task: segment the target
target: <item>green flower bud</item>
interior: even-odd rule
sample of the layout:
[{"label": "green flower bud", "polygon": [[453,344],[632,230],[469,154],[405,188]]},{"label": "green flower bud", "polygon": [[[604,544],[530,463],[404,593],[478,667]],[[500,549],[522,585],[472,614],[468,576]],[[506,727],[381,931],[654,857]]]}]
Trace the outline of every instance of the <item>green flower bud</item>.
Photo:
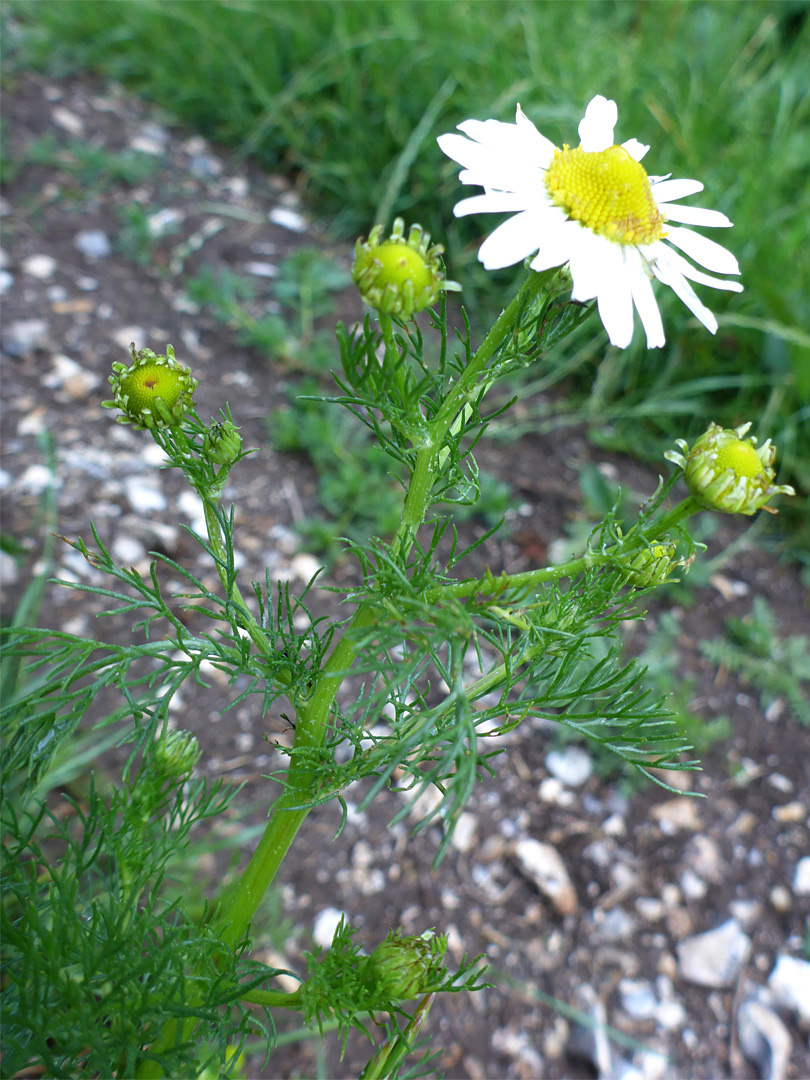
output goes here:
[{"label": "green flower bud", "polygon": [[751,425],[747,423],[734,429],[724,429],[712,422],[690,449],[685,440],[675,440],[680,451],[667,451],[665,458],[684,469],[684,479],[690,492],[703,508],[729,513],[742,513],[750,516],[763,507],[773,514],[777,512],[764,504],[775,494],[795,495],[794,489],[788,485],[777,486],[773,484],[775,473],[771,466],[775,458],[775,449],[769,439],[757,449],[755,437],[744,438]]},{"label": "green flower bud", "polygon": [[238,428],[229,420],[218,422],[213,422],[207,430],[203,440],[202,454],[211,464],[226,465],[231,465],[237,460],[242,448],[242,439]]},{"label": "green flower bud", "polygon": [[167,344],[166,355],[158,355],[148,349],[136,350],[134,344],[129,347],[133,362],[129,365],[117,362],[112,365],[113,374],[109,377],[114,393],[114,400],[101,402],[104,407],[120,409],[123,415],[116,418],[119,422],[143,429],[178,426],[193,403],[193,394],[197,384],[188,368],[176,361],[172,346]]},{"label": "green flower bud", "polygon": [[364,301],[381,313],[407,318],[435,303],[441,291],[460,291],[461,285],[445,279],[441,258],[444,248],[440,245],[430,246],[430,236],[418,225],[411,226],[407,239],[404,235],[404,222],[402,218],[396,218],[391,236],[382,239],[383,225],[378,225],[373,228],[367,242],[357,239],[352,277]]},{"label": "green flower bud", "polygon": [[189,775],[202,754],[196,736],[186,730],[171,730],[164,733],[154,745],[154,761],[155,769],[161,780],[181,780]]},{"label": "green flower bud", "polygon": [[394,929],[376,948],[367,959],[367,974],[380,998],[400,1001],[410,999],[430,991],[442,980],[446,973],[442,962],[447,947],[446,936],[437,937],[431,929],[418,936],[402,936],[399,929]]},{"label": "green flower bud", "polygon": [[669,542],[656,542],[638,552],[626,563],[618,567],[630,585],[640,588],[647,588],[663,583],[668,577],[676,563],[674,559],[676,548],[676,544]]}]

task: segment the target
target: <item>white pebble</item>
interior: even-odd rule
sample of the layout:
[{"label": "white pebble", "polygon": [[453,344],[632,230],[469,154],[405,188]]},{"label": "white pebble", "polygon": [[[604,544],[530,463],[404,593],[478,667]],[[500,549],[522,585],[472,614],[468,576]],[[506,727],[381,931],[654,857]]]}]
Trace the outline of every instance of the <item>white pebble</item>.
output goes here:
[{"label": "white pebble", "polygon": [[795,895],[805,896],[810,894],[810,856],[805,856],[797,862],[792,884],[792,890]]},{"label": "white pebble", "polygon": [[74,239],[74,245],[87,259],[97,259],[107,257],[111,252],[111,247],[108,235],[101,230],[81,230]]},{"label": "white pebble", "polygon": [[43,254],[36,254],[24,259],[21,265],[24,272],[33,277],[40,279],[46,279],[51,277],[57,269],[57,262],[53,257]]},{"label": "white pebble", "polygon": [[345,912],[330,906],[322,910],[315,919],[313,930],[313,938],[316,944],[324,948],[330,948],[335,932],[341,920],[345,918]]}]

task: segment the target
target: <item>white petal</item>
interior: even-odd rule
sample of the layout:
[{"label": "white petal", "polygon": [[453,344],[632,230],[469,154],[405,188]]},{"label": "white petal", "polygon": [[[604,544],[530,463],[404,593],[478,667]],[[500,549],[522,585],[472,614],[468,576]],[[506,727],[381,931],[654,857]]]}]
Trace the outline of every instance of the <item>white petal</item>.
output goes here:
[{"label": "white petal", "polygon": [[596,235],[581,225],[569,234],[571,241],[569,260],[572,279],[572,299],[579,301],[586,302],[597,297],[603,277],[611,271],[610,253],[613,246],[610,241]]},{"label": "white petal", "polygon": [[578,127],[578,132],[582,149],[588,152],[598,152],[604,150],[613,145],[613,133],[618,117],[618,110],[615,102],[597,94],[588,105],[583,118]]},{"label": "white petal", "polygon": [[648,348],[655,348],[662,347],[665,343],[665,335],[660,313],[650,280],[643,265],[639,265],[638,273],[633,274],[630,281],[634,305],[639,314],[646,335]]},{"label": "white petal", "polygon": [[499,269],[520,262],[539,248],[541,223],[538,219],[538,214],[524,212],[515,215],[497,227],[483,243],[478,254],[479,261],[489,270]]},{"label": "white petal", "polygon": [[725,215],[718,211],[698,207],[684,206],[658,202],[659,210],[666,215],[667,220],[675,221],[684,224],[705,227],[731,227],[732,223]]},{"label": "white petal", "polygon": [[603,275],[600,285],[597,300],[599,314],[612,344],[619,348],[625,348],[631,343],[633,332],[633,300],[627,267],[623,264],[621,248],[617,245],[611,245],[615,252],[611,251],[607,261],[611,264],[609,272]]},{"label": "white petal", "polygon": [[689,284],[677,269],[663,258],[659,258],[653,265],[653,269],[656,276],[662,283],[669,286],[689,309],[712,334],[716,333],[718,324],[714,315],[698,298]]},{"label": "white petal", "polygon": [[740,270],[736,259],[731,252],[714,241],[690,230],[678,227],[672,227],[667,230],[666,239],[684,252],[691,258],[711,271],[724,274],[739,274]]},{"label": "white petal", "polygon": [[676,251],[662,245],[665,261],[669,263],[685,277],[695,282],[725,291],[736,292],[744,291],[743,285],[739,282],[717,278],[702,272],[693,267],[687,260]]},{"label": "white petal", "polygon": [[539,252],[530,265],[532,270],[539,272],[565,264],[569,259],[572,246],[571,233],[580,227],[578,223],[566,221],[560,211],[560,220],[556,223],[550,214],[544,223],[540,243]]},{"label": "white petal", "polygon": [[663,179],[659,181],[651,177],[652,191],[657,203],[668,202],[680,199],[696,193],[702,191],[705,186],[697,180],[681,179]]},{"label": "white petal", "polygon": [[621,144],[621,145],[635,161],[640,162],[650,149],[650,145],[646,145],[635,139],[631,139]]},{"label": "white petal", "polygon": [[521,137],[525,139],[533,154],[536,159],[546,165],[550,162],[556,149],[555,144],[540,133],[534,124],[523,112],[518,103],[516,110],[516,125]]},{"label": "white petal", "polygon": [[488,192],[461,200],[454,208],[454,216],[459,217],[477,213],[510,212],[519,212],[527,209],[525,196],[511,192],[489,191]]}]

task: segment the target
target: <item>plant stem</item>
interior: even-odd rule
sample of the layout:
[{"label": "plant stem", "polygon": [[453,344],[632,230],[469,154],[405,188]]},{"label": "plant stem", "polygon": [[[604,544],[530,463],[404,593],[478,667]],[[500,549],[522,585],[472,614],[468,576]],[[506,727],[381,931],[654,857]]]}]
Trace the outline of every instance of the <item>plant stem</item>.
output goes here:
[{"label": "plant stem", "polygon": [[[263,837],[236,885],[221,901],[216,916],[216,925],[225,942],[233,948],[241,940],[313,803],[314,784],[317,774],[310,751],[317,751],[326,739],[334,699],[357,654],[356,632],[373,625],[378,613],[369,605],[361,605],[319,674],[311,697],[300,707],[296,721],[294,744],[284,792],[275,805]],[[522,310],[540,291],[553,272],[546,274],[530,273],[526,281],[496,322],[448,394],[431,424],[426,445],[418,453],[393,546],[396,555],[407,556],[430,504],[430,496],[434,481],[436,460],[447,432],[461,409],[466,405],[480,375],[519,318]],[[386,363],[397,366],[400,362],[390,317],[380,315],[380,324],[386,348]]]},{"label": "plant stem", "polygon": [[444,585],[429,591],[428,596],[449,596],[462,599],[480,593],[487,595],[498,594],[508,590],[531,589],[549,581],[576,576],[584,570],[613,562],[618,554],[629,554],[642,548],[645,540],[649,541],[663,535],[687,517],[702,509],[693,497],[689,496],[650,526],[645,526],[643,537],[641,533],[628,533],[623,542],[603,552],[591,552],[562,564],[514,574],[503,573],[497,576],[488,574],[481,578],[469,579],[450,585]]}]

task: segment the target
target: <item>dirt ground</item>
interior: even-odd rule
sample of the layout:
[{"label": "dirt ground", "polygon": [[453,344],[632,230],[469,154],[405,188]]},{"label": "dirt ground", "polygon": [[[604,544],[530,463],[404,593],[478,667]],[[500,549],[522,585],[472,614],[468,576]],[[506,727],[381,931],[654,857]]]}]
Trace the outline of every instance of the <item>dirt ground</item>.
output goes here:
[{"label": "dirt ground", "polygon": [[[682,775],[705,799],[687,801],[651,785],[627,795],[616,776],[559,779],[547,729],[521,728],[505,741],[497,779],[480,784],[470,803],[464,828],[437,873],[430,869],[439,838],[430,830],[411,838],[408,823],[387,827],[401,802],[394,793],[351,815],[338,840],[333,808],[313,811],[282,871],[282,904],[295,929],[267,958],[300,971],[299,949],[310,947],[313,922],[326,909],[343,910],[370,948],[395,924],[412,933],[434,926],[449,933],[452,958],[484,952],[492,967],[493,989],[436,1002],[428,1026],[444,1075],[455,1078],[700,1077],[810,1077],[807,1006],[791,1008],[775,990],[772,974],[780,957],[805,958],[810,896],[797,882],[797,864],[810,853],[809,734],[783,702],[763,711],[756,691],[704,659],[697,642],[723,632],[726,618],[748,614],[754,595],[768,599],[782,636],[807,632],[809,604],[795,567],[743,545],[691,606],[676,608],[680,671],[695,683],[690,708],[706,720],[729,716],[733,734],[705,755],[703,773]],[[285,255],[304,246],[318,246],[349,266],[350,250],[333,248],[303,214],[294,187],[226,156],[117,88],[79,77],[53,81],[27,74],[5,89],[3,109],[7,177],[3,200],[3,529],[29,548],[23,566],[4,561],[3,601],[11,612],[42,554],[41,496],[49,481],[42,436],[51,435],[57,460],[58,533],[89,537],[89,519],[120,558],[137,566],[155,549],[193,567],[199,555],[179,523],[194,525],[196,509],[173,474],[159,472],[146,435],[118,426],[100,405],[112,360],[125,360],[130,340],[162,352],[169,341],[199,379],[198,411],[205,419],[227,399],[247,444],[260,449],[233,471],[227,494],[236,504],[243,578],[284,578],[300,586],[317,564],[294,530],[301,517],[317,512],[315,474],[301,457],[276,453],[267,442],[267,416],[283,404],[291,367],[240,345],[235,332],[189,301],[183,282],[205,265],[254,275],[259,286]],[[482,465],[511,484],[522,510],[508,540],[488,543],[480,555],[497,572],[538,566],[577,510],[576,463],[592,460],[634,490],[650,493],[656,478],[648,469],[594,450],[581,430],[567,428],[548,437],[529,435],[481,453]],[[240,798],[254,819],[262,818],[273,787],[266,779],[284,726],[276,713],[261,722],[248,704],[221,718],[230,690],[215,684],[207,695],[184,695],[182,723],[197,732],[204,750],[201,769],[246,785]],[[340,1062],[337,1047],[296,1042],[277,1052],[265,1077],[355,1077],[370,1053],[358,1037]],[[702,985],[689,975],[684,944],[731,921],[746,943],[721,986]],[[540,891],[518,858],[519,841],[531,837],[557,849],[573,890],[565,908]],[[127,634],[123,623],[94,624],[92,598],[50,586],[40,623],[77,632]],[[122,183],[107,168],[80,174],[68,155],[72,142],[109,151],[135,151],[150,168]],[[67,547],[58,549],[57,576],[91,581],[86,568]],[[729,518],[711,541],[710,556],[736,542],[749,523]],[[122,231],[134,205],[148,222],[145,254]],[[752,1034],[752,1001],[774,1018],[767,1033]],[[360,313],[355,295],[339,297],[339,315],[349,322]],[[346,582],[354,570],[338,561],[325,583]],[[664,613],[654,610],[635,636],[640,645]]]}]

